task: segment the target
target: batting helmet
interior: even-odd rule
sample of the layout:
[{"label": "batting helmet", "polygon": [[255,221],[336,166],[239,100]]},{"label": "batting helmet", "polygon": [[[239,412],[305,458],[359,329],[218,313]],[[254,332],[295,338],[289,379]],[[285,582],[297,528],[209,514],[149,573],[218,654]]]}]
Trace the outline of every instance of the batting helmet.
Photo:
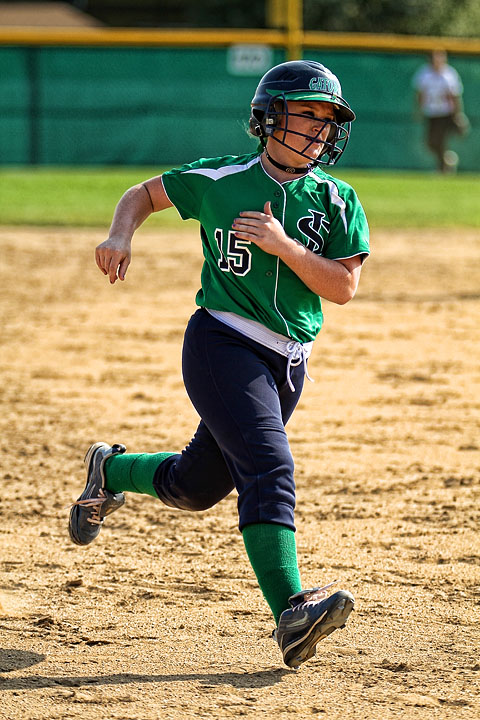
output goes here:
[{"label": "batting helmet", "polygon": [[[355,118],[355,114],[341,94],[341,87],[338,78],[326,67],[315,61],[300,60],[283,63],[272,68],[261,78],[251,103],[251,113],[249,125],[250,134],[259,137],[264,147],[269,137],[310,160],[306,152],[315,139],[304,135],[307,143],[301,152],[287,144],[288,117],[294,114],[288,110],[287,101],[314,101],[327,102],[333,105],[335,120],[329,122],[330,130],[322,155],[313,163],[331,165],[336,163],[345,149],[349,139],[351,123]],[[285,118],[281,134],[275,133],[280,116]]]}]

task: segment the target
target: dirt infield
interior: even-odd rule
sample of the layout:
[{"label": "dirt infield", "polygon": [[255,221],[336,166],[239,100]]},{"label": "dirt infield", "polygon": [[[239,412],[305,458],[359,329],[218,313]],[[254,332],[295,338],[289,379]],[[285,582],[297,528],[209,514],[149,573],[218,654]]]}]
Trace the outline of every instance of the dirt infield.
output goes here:
[{"label": "dirt infield", "polygon": [[357,607],[346,628],[318,645],[317,657],[296,672],[284,668],[270,635],[273,623],[252,574],[238,529],[234,495],[212,510],[196,514],[174,512],[149,497],[128,495],[126,507],[107,520],[99,540],[87,549],[71,545],[66,530],[68,509],[84,482],[83,454],[93,440],[123,441],[130,451],[180,450],[198,424],[183,387],[179,363],[183,329],[193,309],[202,258],[196,232],[154,233],[147,225],[135,240],[135,258],[125,283],[111,286],[93,265],[93,248],[104,236],[95,231],[3,229],[1,256],[1,451],[0,717],[10,720],[142,720],[234,717],[362,720],[478,718],[480,711],[480,542],[478,537],[480,485],[480,238],[472,233],[373,233],[373,256],[366,265],[357,298],[344,308],[325,303],[326,323],[309,362],[314,384],[307,383],[300,405],[289,426],[298,486],[297,540],[304,587],[335,580],[355,594]]}]

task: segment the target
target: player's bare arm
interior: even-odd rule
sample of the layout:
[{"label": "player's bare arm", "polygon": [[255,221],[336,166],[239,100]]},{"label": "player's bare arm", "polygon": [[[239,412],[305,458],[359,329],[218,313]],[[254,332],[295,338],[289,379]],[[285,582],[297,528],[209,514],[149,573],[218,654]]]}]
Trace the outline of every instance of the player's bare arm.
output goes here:
[{"label": "player's bare arm", "polygon": [[287,236],[282,225],[272,214],[270,201],[264,205],[264,212],[252,211],[245,211],[240,213],[240,217],[235,219],[232,227],[237,237],[253,242],[265,252],[278,256],[305,284],[314,293],[332,302],[339,304],[345,304],[354,297],[359,281],[362,264],[362,260],[360,255],[350,258],[339,260],[332,260],[316,255],[297,241]]},{"label": "player's bare arm", "polygon": [[124,280],[129,265],[131,261],[131,241],[135,230],[153,213],[164,209],[172,205],[166,194],[160,176],[134,186],[125,192],[116,207],[108,239],[96,247],[95,255],[96,262],[101,271],[108,276],[112,285],[117,279]]}]

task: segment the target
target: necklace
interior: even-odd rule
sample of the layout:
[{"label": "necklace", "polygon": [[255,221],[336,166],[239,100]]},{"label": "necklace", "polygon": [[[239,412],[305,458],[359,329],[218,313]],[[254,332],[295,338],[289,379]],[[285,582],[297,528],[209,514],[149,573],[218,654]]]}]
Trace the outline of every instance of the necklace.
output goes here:
[{"label": "necklace", "polygon": [[298,168],[297,167],[289,166],[284,165],[274,160],[265,147],[265,152],[266,156],[271,163],[276,167],[281,170],[290,174],[303,174],[308,172],[315,166],[315,162],[308,163],[306,166]]}]

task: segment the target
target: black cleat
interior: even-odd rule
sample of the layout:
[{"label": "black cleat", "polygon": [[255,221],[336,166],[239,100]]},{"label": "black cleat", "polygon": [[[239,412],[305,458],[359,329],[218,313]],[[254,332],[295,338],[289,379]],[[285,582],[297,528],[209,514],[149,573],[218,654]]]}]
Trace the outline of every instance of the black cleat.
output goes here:
[{"label": "black cleat", "polygon": [[287,666],[295,669],[316,654],[316,644],[336,630],[343,627],[354,606],[354,597],[347,591],[339,591],[325,599],[325,588],[315,588],[308,590],[303,590],[288,598],[292,607],[282,612],[274,636],[282,652],[284,661]]},{"label": "black cleat", "polygon": [[69,522],[69,534],[72,541],[78,545],[86,545],[93,541],[99,534],[104,518],[122,506],[125,502],[125,497],[123,493],[112,493],[105,488],[104,464],[109,457],[118,454],[123,454],[126,450],[126,446],[119,444],[109,445],[103,442],[97,442],[90,447],[86,454],[84,461],[87,471],[87,481],[84,491],[78,499],[71,507]]}]

